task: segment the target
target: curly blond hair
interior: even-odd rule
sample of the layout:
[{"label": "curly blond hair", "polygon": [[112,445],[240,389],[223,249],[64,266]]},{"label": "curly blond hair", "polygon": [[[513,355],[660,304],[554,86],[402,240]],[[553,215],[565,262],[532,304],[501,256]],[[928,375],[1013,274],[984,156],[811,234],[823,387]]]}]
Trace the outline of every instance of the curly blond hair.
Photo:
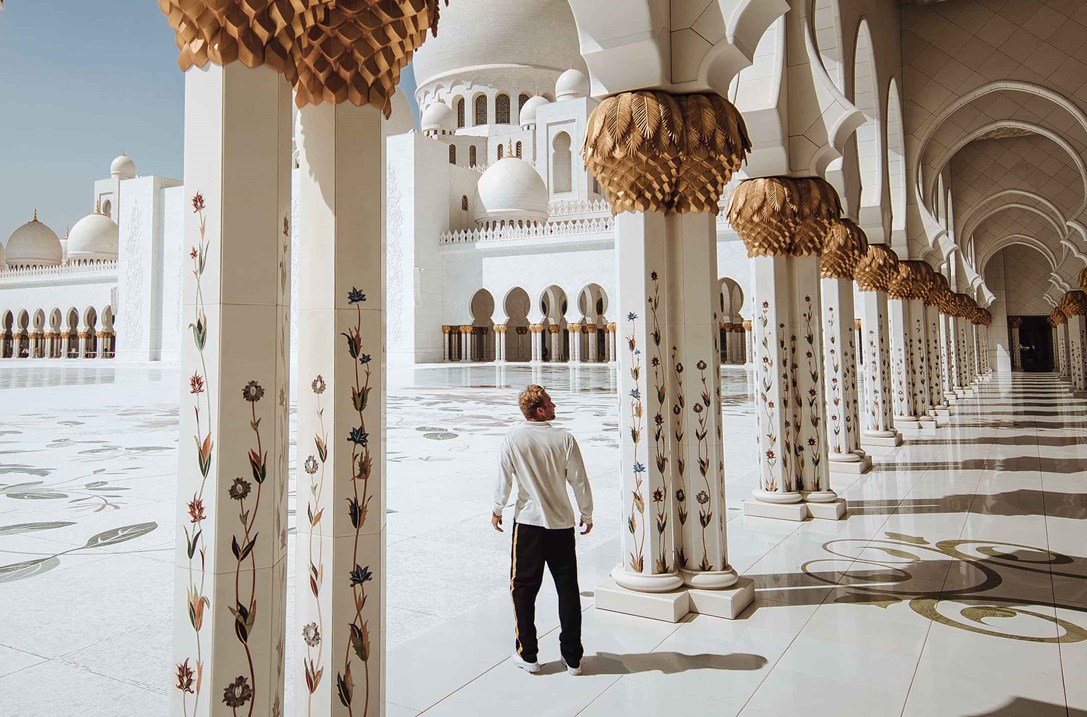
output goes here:
[{"label": "curly blond hair", "polygon": [[530,384],[519,395],[518,400],[520,409],[524,416],[529,419],[534,418],[536,414],[536,410],[544,405],[544,398],[546,391],[542,386],[535,384]]}]

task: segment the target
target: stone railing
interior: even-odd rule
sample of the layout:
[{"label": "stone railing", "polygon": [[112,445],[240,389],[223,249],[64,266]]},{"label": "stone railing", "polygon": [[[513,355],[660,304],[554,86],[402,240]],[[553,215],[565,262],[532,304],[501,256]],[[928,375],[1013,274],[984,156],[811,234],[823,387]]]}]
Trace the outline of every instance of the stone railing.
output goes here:
[{"label": "stone railing", "polygon": [[597,200],[563,200],[551,202],[548,208],[549,217],[553,219],[557,217],[594,215],[611,216],[611,208],[607,200],[599,199]]},{"label": "stone railing", "polygon": [[438,239],[441,246],[517,240],[526,240],[609,233],[614,231],[614,222],[610,214],[606,217],[564,222],[548,222],[543,225],[530,228],[503,227],[488,229],[474,229],[443,232]]},{"label": "stone railing", "polygon": [[116,273],[118,266],[118,262],[115,260],[103,262],[82,264],[78,263],[47,267],[27,267],[0,269],[0,280],[42,277],[65,276],[76,274],[103,274]]}]

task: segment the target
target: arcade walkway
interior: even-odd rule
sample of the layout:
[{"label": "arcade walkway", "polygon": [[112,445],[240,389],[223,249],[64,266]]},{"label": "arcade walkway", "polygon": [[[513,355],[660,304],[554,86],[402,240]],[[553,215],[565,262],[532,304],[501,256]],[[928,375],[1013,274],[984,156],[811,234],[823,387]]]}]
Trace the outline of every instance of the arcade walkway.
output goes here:
[{"label": "arcade walkway", "polygon": [[[925,715],[1087,715],[1087,405],[1049,375],[997,376],[957,406],[951,423],[877,457],[877,468],[864,477],[833,479],[850,506],[846,521],[796,524],[744,517],[739,507],[755,486],[754,425],[745,370],[724,368],[730,558],[736,570],[756,581],[757,603],[736,621],[698,617],[676,625],[594,611],[591,595],[615,563],[619,528],[614,406],[610,368],[435,366],[411,371],[389,387],[389,715],[749,715],[755,717]],[[170,651],[178,374],[159,368],[54,366],[37,362],[0,375],[0,694],[0,715],[163,715],[172,679]],[[597,528],[581,545],[581,576],[586,612],[586,675],[573,679],[549,662],[541,675],[528,676],[508,664],[513,634],[507,593],[508,535],[494,534],[486,521],[493,451],[513,413],[512,390],[531,379],[552,387],[562,424],[578,436],[587,456],[597,503]],[[553,589],[546,584],[538,608],[543,661],[558,658]]]}]

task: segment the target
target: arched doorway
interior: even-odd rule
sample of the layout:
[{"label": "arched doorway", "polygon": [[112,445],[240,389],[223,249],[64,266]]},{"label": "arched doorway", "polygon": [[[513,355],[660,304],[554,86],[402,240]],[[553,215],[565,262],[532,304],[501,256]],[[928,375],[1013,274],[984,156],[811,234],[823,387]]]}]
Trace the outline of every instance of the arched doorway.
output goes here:
[{"label": "arched doorway", "polygon": [[79,340],[78,336],[79,328],[79,315],[76,309],[73,307],[68,310],[67,318],[68,317],[65,346],[65,356],[68,358],[75,358],[79,356]]},{"label": "arched doorway", "polygon": [[101,320],[101,333],[108,335],[101,339],[99,349],[100,357],[112,357],[115,352],[114,318],[112,306],[108,305],[102,309]]},{"label": "arched doorway", "polygon": [[744,293],[742,287],[731,277],[723,277],[719,283],[719,347],[721,364],[743,364],[746,359],[746,334],[742,326],[743,318],[740,312],[744,304]]},{"label": "arched doorway", "polygon": [[582,332],[579,339],[581,343],[579,355],[582,361],[597,362],[606,360],[606,340],[602,339],[607,322],[606,313],[608,306],[608,297],[603,288],[597,283],[590,283],[580,290],[578,297],[578,309],[581,315]]},{"label": "arched doorway", "polygon": [[505,355],[507,361],[531,361],[531,338],[529,334],[529,321],[527,317],[531,307],[531,300],[527,292],[522,287],[515,287],[506,294],[503,304],[504,311],[507,318],[506,323]]},{"label": "arched doorway", "polygon": [[85,347],[81,354],[81,358],[93,357],[97,356],[98,340],[96,336],[97,330],[98,316],[96,309],[92,306],[87,308],[84,313],[84,318],[83,331],[85,334]]},{"label": "arched doorway", "polygon": [[25,358],[30,355],[29,338],[30,317],[26,310],[21,310],[16,323],[16,343],[17,351],[16,358]]},{"label": "arched doorway", "polygon": [[46,357],[45,350],[45,329],[46,319],[44,311],[39,308],[34,314],[32,322],[32,332],[33,336],[30,342],[29,356],[35,358],[42,358]]},{"label": "arched doorway", "polygon": [[541,355],[543,361],[558,362],[564,360],[568,353],[568,331],[565,318],[568,306],[566,293],[562,288],[556,285],[551,285],[544,290],[540,298],[540,310],[544,317],[543,325],[545,334]]},{"label": "arched doorway", "polygon": [[49,318],[49,338],[47,342],[48,349],[48,354],[50,358],[58,358],[63,355],[62,328],[63,317],[58,307],[51,311]]},{"label": "arched doorway", "polygon": [[13,334],[14,322],[14,316],[10,310],[7,310],[0,319],[0,352],[0,357],[5,358],[11,358],[14,354],[14,338]]},{"label": "arched doorway", "polygon": [[469,355],[477,361],[494,361],[494,328],[493,316],[495,305],[494,298],[488,290],[480,289],[474,294],[470,303],[470,310],[473,330],[470,339],[472,347]]}]

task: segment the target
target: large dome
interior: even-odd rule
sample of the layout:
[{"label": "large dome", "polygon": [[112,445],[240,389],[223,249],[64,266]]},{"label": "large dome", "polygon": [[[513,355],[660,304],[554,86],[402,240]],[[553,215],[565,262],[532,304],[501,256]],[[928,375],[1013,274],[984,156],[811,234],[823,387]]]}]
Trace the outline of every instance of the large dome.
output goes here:
[{"label": "large dome", "polygon": [[490,166],[481,176],[477,185],[474,200],[474,221],[478,224],[518,221],[541,222],[546,221],[548,214],[548,192],[543,180],[531,164],[521,158],[507,157]]},{"label": "large dome", "polygon": [[35,217],[29,222],[16,229],[9,237],[6,247],[6,260],[9,267],[13,268],[27,266],[56,266],[62,264],[62,250],[59,238],[48,226],[38,221],[35,211]]},{"label": "large dome", "polygon": [[115,260],[118,256],[118,226],[106,215],[96,212],[79,220],[69,232],[67,244],[67,256],[69,261],[100,260]]},{"label": "large dome", "polygon": [[442,8],[438,36],[431,38],[415,52],[412,63],[417,85],[422,90],[426,84],[461,75],[470,78],[475,70],[500,69],[507,78],[509,68],[545,70],[558,74],[570,68],[584,68],[574,19],[567,0],[463,0]]}]

